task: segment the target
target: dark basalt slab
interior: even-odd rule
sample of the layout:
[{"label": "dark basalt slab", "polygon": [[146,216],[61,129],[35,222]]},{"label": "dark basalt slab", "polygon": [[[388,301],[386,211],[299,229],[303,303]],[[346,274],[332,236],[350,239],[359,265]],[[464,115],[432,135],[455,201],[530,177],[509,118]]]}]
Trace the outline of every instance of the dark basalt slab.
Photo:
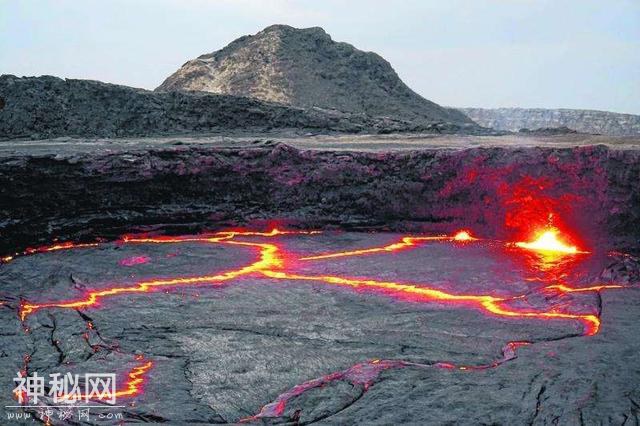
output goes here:
[{"label": "dark basalt slab", "polygon": [[[506,295],[526,294],[540,308],[555,305],[601,314],[602,330],[595,336],[581,337],[582,327],[577,321],[513,319],[490,316],[474,308],[398,299],[385,294],[297,280],[277,280],[248,276],[219,285],[184,286],[151,293],[104,298],[98,307],[79,309],[45,309],[30,316],[22,326],[17,313],[21,299],[39,302],[81,297],[87,289],[99,289],[152,277],[210,274],[236,268],[252,260],[256,254],[240,247],[193,243],[155,245],[110,243],[99,246],[20,257],[0,267],[1,334],[0,383],[9,390],[15,371],[23,367],[23,355],[30,354],[29,370],[46,374],[57,371],[116,371],[119,377],[135,365],[133,356],[142,354],[155,364],[146,376],[143,394],[122,401],[126,422],[148,421],[181,424],[234,422],[255,414],[295,386],[345,369],[351,372],[289,399],[280,417],[263,421],[332,424],[465,423],[532,424],[621,423],[638,421],[640,371],[637,367],[639,305],[637,283],[628,284],[629,288],[579,294],[560,300],[542,296],[544,282],[527,280],[533,272],[522,253],[513,253],[497,242],[479,242],[463,245],[435,241],[411,250],[360,257],[347,257],[295,266],[300,273],[369,277],[373,279],[423,283],[449,292]],[[305,255],[384,245],[401,237],[393,234],[329,233],[311,236],[285,236],[270,240],[295,258]],[[598,251],[579,260],[566,279],[575,286],[601,282],[608,258]],[[484,370],[436,368],[437,362],[471,366],[489,365],[505,357],[503,346],[510,341],[531,341],[530,345],[518,348],[514,359]],[[374,359],[405,361],[422,365],[375,370],[348,369]],[[0,393],[0,405],[14,405],[9,391]],[[89,320],[95,330],[88,341],[83,338]],[[144,263],[131,261],[146,255]]]}]

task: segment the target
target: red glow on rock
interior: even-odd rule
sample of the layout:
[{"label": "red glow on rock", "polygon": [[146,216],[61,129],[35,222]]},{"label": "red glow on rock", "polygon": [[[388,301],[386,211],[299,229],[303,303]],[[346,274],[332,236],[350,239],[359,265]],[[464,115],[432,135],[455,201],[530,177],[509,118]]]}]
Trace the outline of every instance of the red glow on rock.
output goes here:
[{"label": "red glow on rock", "polygon": [[465,230],[461,230],[454,235],[453,240],[458,241],[470,241],[477,240],[476,238],[472,237],[471,233],[469,231]]},{"label": "red glow on rock", "polygon": [[449,369],[453,369],[457,368],[453,364],[445,362],[439,362],[434,365],[437,368]]},{"label": "red glow on rock", "polygon": [[142,255],[144,256],[135,256],[123,259],[119,262],[120,265],[125,266],[134,266],[136,265],[148,263],[150,260],[150,256],[146,256]]},{"label": "red glow on rock", "polygon": [[36,254],[43,253],[65,250],[75,249],[80,248],[97,247],[100,243],[83,243],[65,242],[63,243],[58,243],[48,246],[44,246],[32,248],[28,248],[21,252],[17,252],[12,255],[5,256],[0,259],[0,263],[7,263],[13,260],[17,257]]},{"label": "red glow on rock", "polygon": [[563,233],[558,228],[548,227],[539,230],[535,233],[530,241],[519,241],[512,245],[518,248],[533,253],[536,257],[527,259],[531,268],[547,272],[554,275],[549,275],[547,279],[549,280],[561,278],[564,270],[568,269],[568,265],[572,262],[574,262],[577,255],[587,254],[588,252],[581,250],[576,246],[567,241],[573,240],[568,233]]},{"label": "red glow on rock", "polygon": [[494,368],[517,357],[516,349],[527,345],[531,342],[521,341],[514,341],[506,344],[502,349],[502,357],[488,364],[472,365],[457,365],[446,362],[439,362],[432,364],[425,364],[401,360],[376,359],[357,364],[345,370],[331,373],[295,386],[278,396],[275,401],[262,407],[258,414],[240,420],[240,423],[259,421],[263,419],[278,417],[283,417],[288,404],[297,397],[310,390],[321,387],[333,382],[343,381],[355,386],[362,386],[363,393],[368,391],[383,371],[393,369],[402,369],[406,368],[423,369],[436,368],[440,369],[466,371],[479,371]]},{"label": "red glow on rock", "polygon": [[551,228],[553,229],[546,229],[539,232],[535,240],[530,242],[517,242],[516,246],[526,249],[544,253],[554,253],[575,254],[580,252],[577,247],[568,245],[559,238],[558,239],[559,230]]}]

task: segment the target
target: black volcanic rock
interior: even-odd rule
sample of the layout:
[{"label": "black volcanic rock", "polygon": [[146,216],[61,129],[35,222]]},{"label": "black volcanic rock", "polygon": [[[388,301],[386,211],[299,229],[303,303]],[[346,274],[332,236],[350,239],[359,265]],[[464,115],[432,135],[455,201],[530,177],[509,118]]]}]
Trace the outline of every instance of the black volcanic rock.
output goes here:
[{"label": "black volcanic rock", "polygon": [[518,203],[512,203],[501,188],[528,184],[534,175],[546,181],[542,188],[535,186],[536,197],[545,200],[572,200],[558,207],[588,247],[601,239],[620,242],[618,246],[636,246],[640,235],[640,188],[637,184],[640,174],[640,150],[590,146],[568,148],[546,147],[479,147],[467,149],[427,148],[415,151],[369,152],[303,149],[257,140],[235,143],[228,138],[222,146],[195,143],[178,145],[147,145],[141,140],[120,146],[114,143],[105,147],[99,142],[68,143],[71,148],[55,146],[44,152],[33,147],[34,154],[3,152],[0,156],[0,219],[0,255],[25,246],[46,244],[55,238],[81,240],[118,235],[139,228],[184,226],[203,229],[250,224],[254,221],[280,219],[287,223],[309,228],[338,226],[347,229],[389,229],[448,233],[467,227],[486,237],[508,238],[503,220]]},{"label": "black volcanic rock", "polygon": [[424,123],[442,122],[475,127],[475,123],[459,111],[442,107],[418,95],[402,82],[389,63],[377,54],[358,50],[350,44],[333,41],[327,33],[319,27],[299,29],[284,25],[273,25],[254,35],[241,37],[222,49],[189,61],[160,85],[157,91],[187,90],[244,96],[301,107],[317,107],[349,112],[363,113],[373,116],[386,116]]},{"label": "black volcanic rock", "polygon": [[[448,133],[467,131],[467,127],[442,122],[434,123],[418,123],[406,120],[314,108],[299,108],[243,97],[205,93],[166,92],[162,93],[88,80],[62,79],[50,76],[21,78],[3,74],[0,78],[0,110],[0,139],[43,139],[64,136],[99,137],[119,137],[223,133],[262,133],[275,129],[281,131],[285,129],[300,133],[314,132],[375,133],[409,132]],[[482,133],[485,129],[476,127],[471,130]]]},{"label": "black volcanic rock", "polygon": [[209,132],[238,129],[275,127],[280,128],[330,128],[335,125],[342,130],[351,131],[358,129],[358,124],[341,124],[338,119],[280,106],[245,98],[208,94],[158,93],[95,81],[81,80],[63,80],[55,77],[21,78],[5,75],[0,77],[0,95],[4,100],[5,106],[0,112],[0,138],[46,138],[62,136],[89,136],[112,137]]},{"label": "black volcanic rock", "polygon": [[[136,396],[118,398],[119,406],[91,407],[94,420],[120,407],[125,422],[181,424],[234,424],[245,418],[248,424],[614,424],[637,423],[639,400],[637,358],[640,347],[637,330],[639,262],[624,246],[638,250],[640,150],[610,139],[610,146],[534,146],[530,137],[456,150],[451,137],[419,150],[313,150],[314,138],[299,138],[297,147],[252,139],[207,145],[203,139],[69,140],[0,144],[0,257],[52,242],[110,240],[125,233],[175,234],[251,225],[260,229],[327,228],[423,231],[435,236],[464,228],[487,240],[469,244],[434,242],[395,252],[302,262],[299,256],[383,246],[404,236],[385,233],[326,232],[312,235],[282,235],[272,239],[242,237],[242,241],[266,242],[281,254],[269,261],[277,271],[296,271],[291,277],[250,273],[226,281],[155,286],[156,291],[136,291],[160,278],[222,276],[267,256],[240,245],[185,241],[179,245],[114,242],[69,250],[35,251],[35,255],[0,259],[0,381],[10,384],[17,371],[43,375],[59,372],[113,372],[120,379],[142,363],[151,363]],[[528,205],[527,197],[557,206],[589,250],[559,269],[532,269],[528,256],[497,240],[509,240],[504,218]],[[454,294],[491,294],[527,313],[564,311],[601,318],[601,333],[587,337],[582,324],[569,319],[509,318],[487,314],[471,304],[394,296],[389,281],[432,287]],[[324,279],[302,279],[329,275],[380,281],[380,286],[341,286]],[[60,304],[97,293],[94,305]],[[621,284],[627,289],[587,291],[592,285]],[[24,317],[26,303],[44,303],[41,310]],[[16,405],[12,392],[0,393],[2,406]],[[555,292],[558,277],[576,292]],[[365,149],[367,140],[344,135]],[[38,404],[55,405],[47,395]],[[40,408],[22,408],[37,417]],[[518,188],[516,201],[506,189]],[[556,141],[576,139],[572,136],[555,137]],[[61,410],[52,407],[56,421]]]}]

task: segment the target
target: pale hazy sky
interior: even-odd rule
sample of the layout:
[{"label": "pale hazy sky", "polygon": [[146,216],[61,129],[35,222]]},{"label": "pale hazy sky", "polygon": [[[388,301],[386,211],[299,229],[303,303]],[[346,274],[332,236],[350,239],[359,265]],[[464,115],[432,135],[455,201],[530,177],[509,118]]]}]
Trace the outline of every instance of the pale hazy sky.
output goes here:
[{"label": "pale hazy sky", "polygon": [[282,23],[298,27],[321,26],[336,40],[349,42],[360,49],[374,51],[386,58],[409,86],[425,97],[443,105],[496,107],[504,106],[588,108],[640,114],[640,0],[425,0],[419,1],[269,0],[0,0],[0,74],[41,75],[92,79],[152,89],[187,60],[221,48],[237,37],[254,33],[271,24]]}]

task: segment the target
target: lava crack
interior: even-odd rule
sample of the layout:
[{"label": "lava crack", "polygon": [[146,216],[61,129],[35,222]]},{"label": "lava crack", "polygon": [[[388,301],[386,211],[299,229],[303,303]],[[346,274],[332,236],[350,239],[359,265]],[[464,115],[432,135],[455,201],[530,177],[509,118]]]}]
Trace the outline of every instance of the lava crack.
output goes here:
[{"label": "lava crack", "polygon": [[[437,241],[459,244],[479,241],[467,231],[461,231],[451,236],[404,236],[398,241],[383,246],[300,257],[295,253],[285,250],[277,239],[285,235],[316,235],[318,231],[285,231],[274,229],[268,232],[229,231],[193,236],[124,236],[118,244],[177,244],[191,242],[228,245],[251,249],[257,252],[257,259],[243,266],[214,274],[140,280],[128,285],[117,285],[89,291],[79,298],[44,302],[23,301],[19,309],[19,319],[24,322],[31,315],[43,309],[83,309],[100,306],[104,299],[122,295],[154,292],[160,289],[206,285],[219,286],[247,276],[259,276],[276,280],[299,281],[311,281],[328,285],[364,290],[397,299],[423,303],[435,303],[455,307],[473,308],[495,317],[521,319],[578,321],[583,327],[583,335],[595,335],[600,329],[600,318],[593,314],[580,314],[553,308],[545,310],[533,310],[514,307],[512,302],[525,298],[526,294],[510,297],[500,297],[490,294],[457,294],[430,287],[426,284],[377,280],[366,277],[350,277],[339,275],[303,274],[295,272],[290,265],[300,261],[318,261],[335,258],[361,256],[379,253],[388,253],[411,249],[428,242]],[[516,349],[531,342],[510,342],[503,349],[503,357],[490,364],[478,366],[457,366],[444,361],[431,364],[418,364],[400,360],[375,360],[355,365],[349,369],[301,384],[282,394],[273,402],[267,405],[256,415],[245,420],[256,420],[263,417],[281,417],[289,401],[307,391],[335,380],[344,380],[367,387],[377,378],[380,372],[388,369],[409,367],[472,370],[492,368],[516,357]],[[572,246],[567,246],[555,239],[556,233],[542,233],[541,239],[530,243],[505,243],[523,249],[542,250],[545,256],[552,252],[554,256],[586,254]],[[128,374],[128,382],[116,392],[118,397],[130,397],[140,394],[146,373],[153,367],[153,362],[139,359],[141,363]],[[47,247],[33,248],[1,259],[8,262],[19,256],[62,250],[96,247],[98,243],[60,243]],[[597,292],[608,289],[619,289],[625,286],[614,284],[575,288],[559,281],[542,288],[564,294],[579,292]],[[270,242],[248,241],[247,238],[265,238]]]}]

